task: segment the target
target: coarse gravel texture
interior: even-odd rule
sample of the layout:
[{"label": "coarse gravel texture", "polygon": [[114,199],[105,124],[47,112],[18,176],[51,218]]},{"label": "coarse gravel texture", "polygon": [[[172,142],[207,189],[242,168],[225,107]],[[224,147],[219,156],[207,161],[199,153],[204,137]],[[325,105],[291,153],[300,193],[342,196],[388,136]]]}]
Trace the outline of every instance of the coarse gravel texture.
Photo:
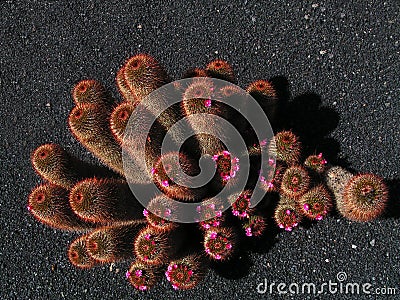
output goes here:
[{"label": "coarse gravel texture", "polygon": [[[328,135],[341,147],[337,157],[347,161],[347,166],[356,171],[376,173],[389,180],[394,200],[399,202],[400,154],[399,140],[400,136],[400,50],[399,1],[360,1],[257,1],[211,1],[171,1],[167,5],[148,1],[1,1],[0,6],[1,51],[0,55],[1,143],[1,186],[0,299],[252,299],[273,298],[314,299],[314,295],[279,295],[275,287],[272,294],[257,293],[257,286],[266,279],[268,283],[321,283],[337,282],[337,273],[346,272],[347,282],[371,283],[373,288],[391,287],[397,289],[397,296],[386,296],[382,299],[400,299],[400,227],[399,212],[392,212],[390,217],[363,224],[348,221],[336,216],[289,233],[280,232],[270,247],[243,257],[236,266],[218,271],[211,271],[203,284],[188,292],[174,291],[165,279],[149,293],[137,293],[127,282],[124,275],[129,263],[106,265],[85,271],[75,269],[68,261],[65,249],[75,235],[54,230],[39,224],[26,210],[27,195],[41,181],[30,166],[30,152],[39,145],[48,142],[55,142],[88,161],[96,161],[71,137],[65,120],[73,106],[70,91],[74,84],[83,78],[97,78],[118,95],[114,80],[116,72],[129,56],[139,52],[153,54],[176,78],[190,67],[201,66],[213,59],[220,57],[232,63],[236,71],[240,86],[244,87],[252,80],[280,75],[288,79],[292,96],[297,96],[307,92],[315,93],[323,106],[336,112],[339,122]],[[336,295],[324,294],[322,299],[381,299],[377,295],[350,295],[338,291]]]}]

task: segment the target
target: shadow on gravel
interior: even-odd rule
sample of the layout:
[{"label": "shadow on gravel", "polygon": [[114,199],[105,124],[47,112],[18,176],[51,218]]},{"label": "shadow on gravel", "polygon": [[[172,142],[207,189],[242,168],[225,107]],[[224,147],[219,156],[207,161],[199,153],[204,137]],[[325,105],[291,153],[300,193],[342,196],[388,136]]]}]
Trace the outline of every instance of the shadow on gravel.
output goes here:
[{"label": "shadow on gravel", "polygon": [[386,216],[384,217],[391,218],[400,218],[400,179],[394,179],[392,180],[388,180],[386,181],[388,185],[389,191],[389,198]]}]

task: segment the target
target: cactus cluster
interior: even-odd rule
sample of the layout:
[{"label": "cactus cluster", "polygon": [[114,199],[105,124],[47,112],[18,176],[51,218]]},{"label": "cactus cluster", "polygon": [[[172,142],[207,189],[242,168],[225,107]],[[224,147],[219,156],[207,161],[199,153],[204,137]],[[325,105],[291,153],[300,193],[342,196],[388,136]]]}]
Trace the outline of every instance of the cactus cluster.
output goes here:
[{"label": "cactus cluster", "polygon": [[[125,276],[135,289],[145,291],[153,287],[163,275],[175,289],[189,289],[199,284],[206,275],[210,262],[225,262],[236,256],[244,240],[261,238],[270,227],[277,226],[287,231],[293,230],[304,220],[322,220],[335,208],[345,218],[361,222],[373,220],[384,213],[388,199],[388,190],[383,179],[373,174],[353,174],[341,167],[330,165],[322,154],[307,156],[302,147],[301,137],[283,126],[271,140],[257,142],[248,124],[226,105],[211,97],[211,93],[227,98],[241,92],[230,86],[214,92],[210,79],[216,78],[235,83],[236,79],[231,65],[222,60],[214,60],[204,68],[196,68],[186,72],[182,78],[193,78],[193,83],[187,87],[176,85],[177,90],[181,89],[183,98],[176,106],[159,115],[148,133],[136,132],[145,135],[146,149],[143,157],[138,157],[135,141],[124,139],[124,131],[133,112],[138,108],[140,118],[144,121],[152,117],[152,112],[144,109],[139,105],[148,95],[172,80],[162,66],[152,57],[146,54],[139,54],[130,58],[116,74],[116,82],[123,100],[118,102],[97,80],[82,80],[73,88],[72,95],[75,105],[68,118],[69,127],[74,137],[96,157],[105,168],[84,163],[56,144],[45,144],[33,151],[31,158],[33,167],[45,182],[32,190],[28,198],[28,211],[41,222],[56,229],[82,232],[68,247],[68,258],[75,267],[87,269],[100,264],[129,260],[133,261]],[[199,117],[190,119],[189,123],[196,135],[179,153],[159,153],[163,138],[174,123],[184,116],[191,116],[204,112],[223,117],[235,126],[245,141],[250,159],[250,173],[245,189],[237,192],[234,188],[241,171],[239,157],[234,157],[217,137],[221,128],[207,124]],[[248,85],[246,92],[255,99],[273,124],[285,113],[280,108],[279,94],[273,84],[266,80],[257,80]],[[181,202],[199,203],[216,195],[219,190],[226,187],[233,190],[224,200],[231,204],[228,210],[222,211],[217,202],[198,206],[198,223],[187,224],[171,221],[170,217],[178,210],[171,198]],[[176,183],[181,168],[190,177],[199,173],[198,158],[204,154],[211,155],[216,167],[215,177],[203,187],[192,188]],[[147,184],[150,179],[162,193],[153,197],[145,208],[133,195],[128,183]],[[122,154],[124,149],[135,161],[135,171],[127,173],[124,169]],[[260,205],[253,205],[251,197],[258,187],[266,193]],[[260,162],[262,150],[269,154],[265,164],[270,169],[262,171]],[[200,132],[204,126],[211,127],[216,136]]]}]

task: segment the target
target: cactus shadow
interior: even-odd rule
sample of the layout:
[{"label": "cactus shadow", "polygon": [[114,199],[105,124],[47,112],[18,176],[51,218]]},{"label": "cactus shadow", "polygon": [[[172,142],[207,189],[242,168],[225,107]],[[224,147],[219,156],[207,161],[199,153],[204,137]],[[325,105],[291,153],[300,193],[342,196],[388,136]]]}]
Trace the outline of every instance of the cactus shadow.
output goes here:
[{"label": "cactus shadow", "polygon": [[239,279],[245,277],[249,274],[250,269],[253,265],[253,263],[249,256],[248,252],[244,251],[245,250],[240,250],[236,255],[229,260],[225,262],[210,262],[210,268],[215,271],[218,275],[227,279]]},{"label": "cactus shadow", "polygon": [[305,153],[313,153],[323,152],[332,162],[332,158],[336,160],[340,147],[338,142],[331,138],[325,137],[336,128],[339,122],[339,116],[337,112],[330,108],[321,106],[322,101],[320,96],[314,93],[307,93],[296,97],[290,102],[288,102],[286,109],[287,115],[283,116],[289,129],[292,129],[301,139],[303,143]]},{"label": "cactus shadow", "polygon": [[277,124],[273,124],[273,129],[277,131],[284,130],[291,130],[300,137],[303,143],[304,151],[307,155],[314,154],[322,152],[328,158],[330,162],[335,163],[338,161],[337,156],[340,150],[340,145],[335,139],[327,137],[337,126],[339,122],[339,115],[337,111],[331,108],[322,105],[322,99],[318,94],[310,92],[304,93],[291,99],[291,96],[288,79],[282,75],[269,79],[275,88],[280,102],[280,107],[278,111],[279,116]]},{"label": "cactus shadow", "polygon": [[386,181],[388,186],[389,192],[389,196],[388,203],[386,211],[385,218],[396,218],[396,219],[400,218],[400,179],[391,179],[393,180],[388,180]]}]

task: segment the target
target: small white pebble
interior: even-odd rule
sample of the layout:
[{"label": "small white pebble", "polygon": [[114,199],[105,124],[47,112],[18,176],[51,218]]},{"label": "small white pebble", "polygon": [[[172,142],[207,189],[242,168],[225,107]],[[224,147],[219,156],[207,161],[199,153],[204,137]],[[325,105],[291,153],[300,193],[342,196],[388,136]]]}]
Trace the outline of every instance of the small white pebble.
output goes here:
[{"label": "small white pebble", "polygon": [[313,4],[312,5],[313,8],[316,8],[320,5],[317,3]]},{"label": "small white pebble", "polygon": [[323,55],[327,53],[327,51],[325,50],[320,50],[320,54]]},{"label": "small white pebble", "polygon": [[46,105],[46,107],[50,107],[50,103],[46,103],[45,107]]},{"label": "small white pebble", "polygon": [[116,268],[115,272],[117,275],[120,271],[120,269],[118,268]]},{"label": "small white pebble", "polygon": [[375,239],[374,239],[370,241],[370,245],[373,246],[375,245]]},{"label": "small white pebble", "polygon": [[113,270],[113,268],[115,264],[113,263],[111,263],[109,269],[110,272],[114,271]]},{"label": "small white pebble", "polygon": [[334,106],[338,104],[337,103],[335,100],[333,103]]},{"label": "small white pebble", "polygon": [[352,249],[356,249],[358,247],[356,245],[352,244]]},{"label": "small white pebble", "polygon": [[213,52],[216,54],[218,54],[218,51]]},{"label": "small white pebble", "polygon": [[304,17],[307,21],[309,19],[309,15],[305,15]]},{"label": "small white pebble", "polygon": [[329,260],[330,259],[325,259],[325,263],[326,261],[328,264]]},{"label": "small white pebble", "polygon": [[137,27],[138,29],[142,29],[142,25],[140,23]]}]

